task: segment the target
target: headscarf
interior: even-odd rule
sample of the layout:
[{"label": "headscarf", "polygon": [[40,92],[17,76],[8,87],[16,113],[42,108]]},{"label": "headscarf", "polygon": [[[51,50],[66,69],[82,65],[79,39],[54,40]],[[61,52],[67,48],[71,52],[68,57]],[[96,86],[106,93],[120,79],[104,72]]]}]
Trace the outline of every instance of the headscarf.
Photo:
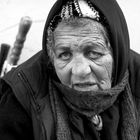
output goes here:
[{"label": "headscarf", "polygon": [[[90,1],[96,8],[106,19],[107,23],[109,26],[110,41],[113,52],[114,62],[115,67],[113,71],[114,71],[113,76],[113,85],[114,85],[120,82],[124,75],[128,67],[129,49],[129,45],[130,45],[129,41],[129,37],[128,30],[125,18],[119,6],[115,0],[106,0],[108,1],[102,0],[90,0]],[[57,0],[57,1],[51,9],[46,22],[43,35],[43,48],[46,53],[47,51],[47,46],[46,48],[47,40],[47,30],[50,25],[50,23],[56,15],[58,15],[62,9],[64,4],[66,4],[67,0]]]}]

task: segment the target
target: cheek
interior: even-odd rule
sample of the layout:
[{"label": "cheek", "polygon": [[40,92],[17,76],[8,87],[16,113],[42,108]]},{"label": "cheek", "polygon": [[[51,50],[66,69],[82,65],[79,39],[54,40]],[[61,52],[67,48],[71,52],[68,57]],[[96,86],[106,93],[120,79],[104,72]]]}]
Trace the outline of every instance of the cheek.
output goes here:
[{"label": "cheek", "polygon": [[54,67],[57,75],[62,84],[69,86],[70,84],[71,75],[70,68],[68,67],[66,62],[59,61],[59,60],[54,58]]},{"label": "cheek", "polygon": [[92,69],[95,74],[98,81],[101,89],[107,89],[111,87],[111,81],[112,73],[113,63],[113,59],[111,55],[109,54],[105,56],[99,60],[95,62],[94,61],[95,65],[91,67],[93,68]]},{"label": "cheek", "polygon": [[113,65],[113,58],[111,56],[107,58],[104,60],[104,67],[106,71],[108,74],[109,79],[111,80],[112,79],[112,75]]}]

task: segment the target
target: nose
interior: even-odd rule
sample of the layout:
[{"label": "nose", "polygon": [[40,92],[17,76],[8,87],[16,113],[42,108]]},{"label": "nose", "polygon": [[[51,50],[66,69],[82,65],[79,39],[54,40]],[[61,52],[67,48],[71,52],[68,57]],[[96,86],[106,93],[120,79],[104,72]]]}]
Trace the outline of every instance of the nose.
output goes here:
[{"label": "nose", "polygon": [[87,62],[89,61],[85,59],[87,58],[81,57],[80,56],[76,58],[72,66],[72,74],[79,77],[85,77],[91,73],[91,69],[89,63]]}]

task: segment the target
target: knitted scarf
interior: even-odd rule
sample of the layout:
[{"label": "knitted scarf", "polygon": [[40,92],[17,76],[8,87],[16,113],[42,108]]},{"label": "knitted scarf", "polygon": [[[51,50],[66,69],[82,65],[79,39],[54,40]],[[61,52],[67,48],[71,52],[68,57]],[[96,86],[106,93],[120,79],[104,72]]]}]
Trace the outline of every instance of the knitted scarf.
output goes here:
[{"label": "knitted scarf", "polygon": [[120,103],[121,105],[122,116],[121,121],[122,119],[121,128],[121,134],[122,140],[137,140],[137,125],[136,120],[135,107],[132,98],[131,91],[129,87],[128,80],[128,72],[126,72],[124,77],[120,83],[116,86],[108,90],[92,92],[82,92],[74,90],[71,89],[59,83],[54,82],[50,80],[49,84],[50,92],[50,97],[53,113],[55,117],[56,123],[56,132],[57,140],[71,140],[71,134],[68,122],[68,119],[66,105],[72,109],[73,110],[87,117],[91,117],[104,111],[113,105],[113,103],[117,100],[118,94],[123,93]]}]

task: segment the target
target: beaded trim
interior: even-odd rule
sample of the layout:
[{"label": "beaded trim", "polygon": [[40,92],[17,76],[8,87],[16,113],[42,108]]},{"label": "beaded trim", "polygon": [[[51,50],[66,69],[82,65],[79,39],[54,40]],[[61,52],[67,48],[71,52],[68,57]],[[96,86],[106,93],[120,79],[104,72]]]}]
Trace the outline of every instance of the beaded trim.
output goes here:
[{"label": "beaded trim", "polygon": [[96,10],[95,9],[90,1],[88,0],[87,2],[89,7],[91,8],[95,16],[94,16],[97,20],[98,22],[100,17],[100,16],[98,11]]},{"label": "beaded trim", "polygon": [[[58,23],[60,21],[64,19],[69,19],[71,17],[88,17],[93,19],[99,22],[100,21],[100,17],[99,12],[95,9],[93,5],[90,1],[91,0],[70,0],[64,5],[63,5],[62,9],[58,15],[56,15],[50,23],[50,29],[53,31]],[[85,8],[87,9],[84,9]]]},{"label": "beaded trim", "polygon": [[[76,10],[80,18],[81,17],[89,17],[98,21],[99,21],[100,15],[99,17],[99,12],[96,10],[95,9],[92,4],[89,0],[88,1],[86,0],[71,0],[67,2],[65,6],[63,6],[61,13],[61,18],[63,19],[67,19],[72,16],[76,16],[72,13],[75,13],[72,11]],[[76,9],[73,9],[72,4],[74,4],[75,8]],[[87,9],[84,9],[85,8]]]},{"label": "beaded trim", "polygon": [[77,0],[74,0],[74,3],[75,9],[79,15],[79,17],[82,17],[82,12],[81,11]]}]

